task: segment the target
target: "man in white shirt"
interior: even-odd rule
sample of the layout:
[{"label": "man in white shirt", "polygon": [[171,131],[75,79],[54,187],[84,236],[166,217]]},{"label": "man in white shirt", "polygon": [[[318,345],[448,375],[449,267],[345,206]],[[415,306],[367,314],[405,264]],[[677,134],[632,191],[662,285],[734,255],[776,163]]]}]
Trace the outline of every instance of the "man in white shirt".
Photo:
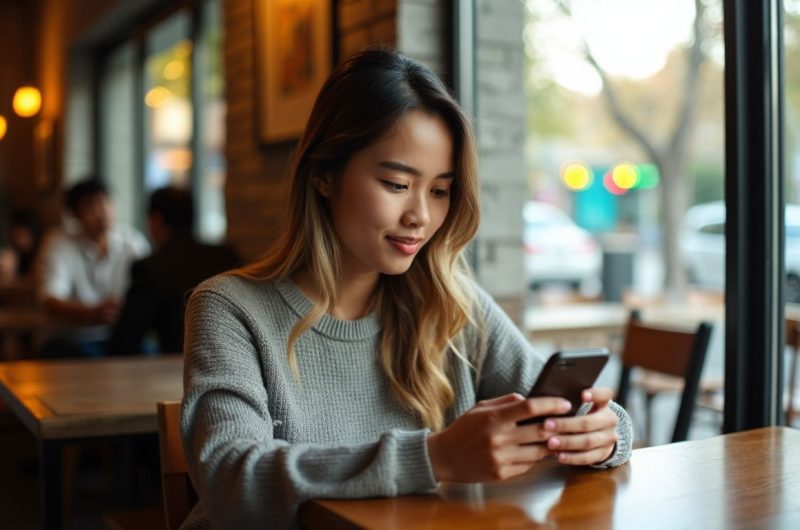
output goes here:
[{"label": "man in white shirt", "polygon": [[74,227],[55,230],[47,239],[43,248],[39,268],[39,295],[46,313],[65,325],[53,333],[43,347],[43,355],[47,357],[84,355],[91,356],[102,355],[129,283],[129,273],[132,262],[148,254],[149,245],[144,235],[130,227],[115,225],[113,205],[106,187],[98,179],[87,179],[72,186],[67,192],[66,205],[78,224]]}]

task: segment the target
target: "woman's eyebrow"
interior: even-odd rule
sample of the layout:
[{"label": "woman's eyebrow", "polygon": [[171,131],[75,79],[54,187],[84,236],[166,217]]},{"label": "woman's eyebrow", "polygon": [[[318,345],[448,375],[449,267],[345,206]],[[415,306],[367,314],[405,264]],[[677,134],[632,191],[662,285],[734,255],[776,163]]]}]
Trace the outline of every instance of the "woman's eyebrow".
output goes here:
[{"label": "woman's eyebrow", "polygon": [[[378,165],[385,168],[394,170],[420,177],[422,176],[422,173],[417,169],[396,161],[381,161]],[[436,176],[437,179],[452,179],[456,176],[454,171],[450,171]]]}]

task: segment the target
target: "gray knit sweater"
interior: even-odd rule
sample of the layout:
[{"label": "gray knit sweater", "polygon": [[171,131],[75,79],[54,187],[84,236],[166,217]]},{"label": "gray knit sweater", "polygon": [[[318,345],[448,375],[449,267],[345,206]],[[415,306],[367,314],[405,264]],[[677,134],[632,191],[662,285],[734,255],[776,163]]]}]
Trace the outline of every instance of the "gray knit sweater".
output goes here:
[{"label": "gray knit sweater", "polygon": [[[429,433],[417,417],[394,400],[376,354],[381,325],[374,314],[356,321],[341,321],[326,315],[296,342],[301,383],[293,381],[285,350],[290,329],[313,305],[291,281],[255,282],[232,276],[218,276],[198,286],[190,300],[186,317],[184,393],[180,424],[191,477],[200,500],[182,528],[297,528],[297,508],[310,498],[356,498],[400,495],[430,490],[436,487],[425,441]],[[486,339],[482,344],[475,328],[464,331],[464,354],[472,355],[483,345],[484,359],[477,384],[474,370],[460,360],[450,372],[456,399],[446,418],[448,424],[474,406],[476,401],[513,392],[527,393],[544,363],[520,332],[486,293],[476,286]],[[619,417],[617,450],[602,467],[618,466],[630,458],[632,427],[626,411],[612,403]]]}]

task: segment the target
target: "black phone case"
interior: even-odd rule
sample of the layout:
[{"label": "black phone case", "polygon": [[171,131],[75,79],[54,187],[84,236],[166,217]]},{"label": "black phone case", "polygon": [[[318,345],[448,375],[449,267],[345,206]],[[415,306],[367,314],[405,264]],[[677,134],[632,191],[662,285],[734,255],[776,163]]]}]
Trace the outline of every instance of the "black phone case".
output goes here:
[{"label": "black phone case", "polygon": [[[607,361],[609,355],[607,350],[603,348],[559,351],[551,355],[530,392],[528,397],[563,397],[572,403],[572,409],[561,416],[569,416],[574,415],[582,404],[581,395],[582,391],[592,387]],[[520,425],[541,422],[545,417],[535,417],[519,422]]]}]

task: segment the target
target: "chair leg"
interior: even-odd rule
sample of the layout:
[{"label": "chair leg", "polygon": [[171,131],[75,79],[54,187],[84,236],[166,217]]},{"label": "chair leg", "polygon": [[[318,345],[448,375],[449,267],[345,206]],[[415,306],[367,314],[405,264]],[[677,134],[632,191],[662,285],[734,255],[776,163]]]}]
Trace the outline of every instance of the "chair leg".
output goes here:
[{"label": "chair leg", "polygon": [[645,392],[645,445],[650,446],[653,441],[653,404],[656,394]]},{"label": "chair leg", "polygon": [[786,425],[791,427],[795,416],[794,402],[796,393],[797,379],[797,368],[798,356],[800,356],[800,352],[795,348],[791,348],[791,359],[789,371],[789,380],[788,384],[789,388],[788,398],[788,402],[786,410]]},{"label": "chair leg", "polygon": [[62,481],[61,485],[63,502],[62,507],[62,521],[71,521],[73,513],[73,504],[75,497],[76,484],[78,477],[80,453],[80,447],[76,445],[68,445],[63,448]]}]

